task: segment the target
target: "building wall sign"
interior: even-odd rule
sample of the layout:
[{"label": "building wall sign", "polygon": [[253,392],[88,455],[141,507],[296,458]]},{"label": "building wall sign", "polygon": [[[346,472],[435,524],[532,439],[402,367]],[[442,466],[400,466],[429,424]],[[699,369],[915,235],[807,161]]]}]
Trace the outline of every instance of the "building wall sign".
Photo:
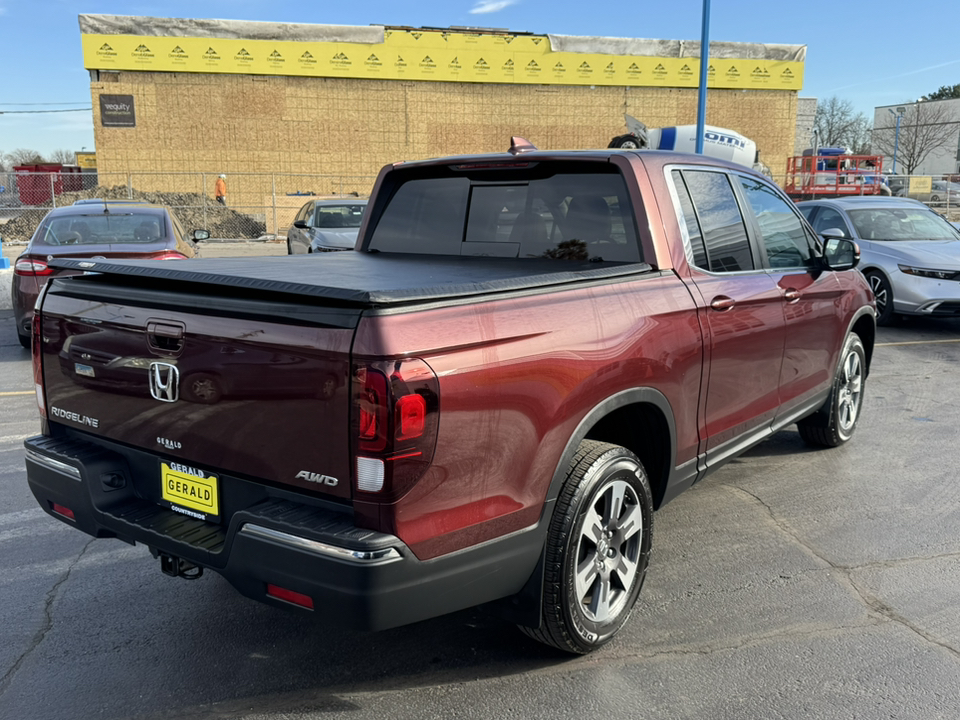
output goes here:
[{"label": "building wall sign", "polygon": [[[82,34],[84,62],[86,69],[241,74],[491,83],[696,88],[699,80],[699,59],[686,57],[657,57],[554,51],[546,36],[475,34],[459,32],[387,30],[382,43],[322,42],[248,39]],[[711,88],[790,90],[802,90],[804,63],[799,61],[722,58],[710,58],[707,83]]]},{"label": "building wall sign", "polygon": [[105,127],[135,127],[136,124],[133,95],[125,95],[101,94],[99,98],[101,125]]}]

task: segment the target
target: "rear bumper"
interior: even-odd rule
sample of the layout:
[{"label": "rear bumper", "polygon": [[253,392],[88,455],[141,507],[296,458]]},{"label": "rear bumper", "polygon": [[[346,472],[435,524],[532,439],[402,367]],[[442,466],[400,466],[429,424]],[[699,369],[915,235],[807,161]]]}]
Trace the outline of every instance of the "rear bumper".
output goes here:
[{"label": "rear bumper", "polygon": [[120,488],[111,487],[117,476],[129,475],[129,467],[121,454],[92,442],[39,436],[25,441],[28,484],[42,508],[54,517],[90,535],[146,544],[154,551],[218,572],[247,597],[280,607],[298,607],[267,595],[267,585],[275,585],[310,597],[315,611],[358,629],[378,630],[403,625],[517,594],[537,567],[544,538],[539,526],[429,561],[420,561],[398,537],[354,527],[351,514],[300,502],[294,494],[276,490],[225,519],[223,524],[211,524],[175,513],[137,496],[130,482]]}]

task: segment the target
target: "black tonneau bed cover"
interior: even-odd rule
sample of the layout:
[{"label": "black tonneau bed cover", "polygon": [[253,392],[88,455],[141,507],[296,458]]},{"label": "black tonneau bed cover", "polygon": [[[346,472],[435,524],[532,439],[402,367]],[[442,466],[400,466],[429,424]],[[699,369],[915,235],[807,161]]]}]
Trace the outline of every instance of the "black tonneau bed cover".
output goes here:
[{"label": "black tonneau bed cover", "polygon": [[416,254],[367,253],[347,251],[305,257],[299,256],[192,259],[188,261],[61,259],[50,261],[53,266],[106,274],[174,281],[185,291],[184,282],[304,296],[351,305],[376,306],[430,301],[500,292],[518,291],[648,273],[652,268],[645,263],[587,262],[562,260],[443,256]]}]

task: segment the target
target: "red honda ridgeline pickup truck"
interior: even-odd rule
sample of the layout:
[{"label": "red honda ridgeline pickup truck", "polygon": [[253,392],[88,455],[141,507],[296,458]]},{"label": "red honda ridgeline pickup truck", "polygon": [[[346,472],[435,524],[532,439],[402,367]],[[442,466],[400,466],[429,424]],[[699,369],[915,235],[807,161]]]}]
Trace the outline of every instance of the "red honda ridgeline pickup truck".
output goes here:
[{"label": "red honda ridgeline pickup truck", "polygon": [[43,435],[25,441],[28,482],[43,510],[91,535],[145,543],[168,575],[194,577],[207,568],[220,573],[244,595],[277,606],[312,609],[363,628],[387,628],[486,603],[540,641],[577,654],[609,641],[626,621],[642,587],[651,551],[653,511],[744,450],[794,422],[808,443],[833,447],[850,439],[859,417],[875,336],[874,303],[849,239],[819,239],[779,188],[740,166],[677,153],[624,151],[542,152],[516,138],[509,153],[394,164],[378,177],[355,250],[306,258],[202,259],[186,263],[87,259],[53,261],[88,274],[53,280],[39,300],[33,331],[33,360]]}]

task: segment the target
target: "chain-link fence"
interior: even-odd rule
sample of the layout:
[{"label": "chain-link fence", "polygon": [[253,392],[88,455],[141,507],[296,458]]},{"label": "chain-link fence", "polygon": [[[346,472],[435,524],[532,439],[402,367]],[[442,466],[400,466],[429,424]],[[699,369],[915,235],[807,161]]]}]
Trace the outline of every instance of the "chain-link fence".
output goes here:
[{"label": "chain-link fence", "polygon": [[[213,238],[244,239],[283,236],[300,208],[313,197],[338,196],[368,197],[376,178],[372,176],[231,173],[225,178],[226,196],[223,205],[216,200],[217,173],[22,173],[0,172],[0,234],[5,241],[28,240],[49,209],[71,204],[80,199],[135,200],[166,205],[173,208],[187,232],[197,229],[207,229]],[[887,175],[889,194],[920,200],[955,223],[960,221],[960,183],[939,177]],[[851,194],[876,195],[877,186],[862,181]],[[787,183],[787,175],[772,178],[783,188]]]},{"label": "chain-link fence", "polygon": [[785,175],[773,175],[772,179],[796,199],[813,199],[817,198],[862,196],[901,197],[919,200],[952,222],[960,222],[960,185],[955,176],[884,175],[886,184],[875,184],[873,175],[847,175],[824,171],[804,178],[799,173],[793,176]]},{"label": "chain-link fence", "polygon": [[217,173],[84,173],[80,174],[8,172],[0,174],[0,234],[6,240],[28,240],[44,216],[51,209],[71,204],[81,199],[134,200],[166,205],[172,208],[187,232],[197,229],[207,229],[213,238],[252,239],[285,234],[298,210],[313,197],[347,196],[368,197],[375,180],[375,176],[354,176],[232,173],[225,177],[226,193],[223,204],[216,199]]}]

